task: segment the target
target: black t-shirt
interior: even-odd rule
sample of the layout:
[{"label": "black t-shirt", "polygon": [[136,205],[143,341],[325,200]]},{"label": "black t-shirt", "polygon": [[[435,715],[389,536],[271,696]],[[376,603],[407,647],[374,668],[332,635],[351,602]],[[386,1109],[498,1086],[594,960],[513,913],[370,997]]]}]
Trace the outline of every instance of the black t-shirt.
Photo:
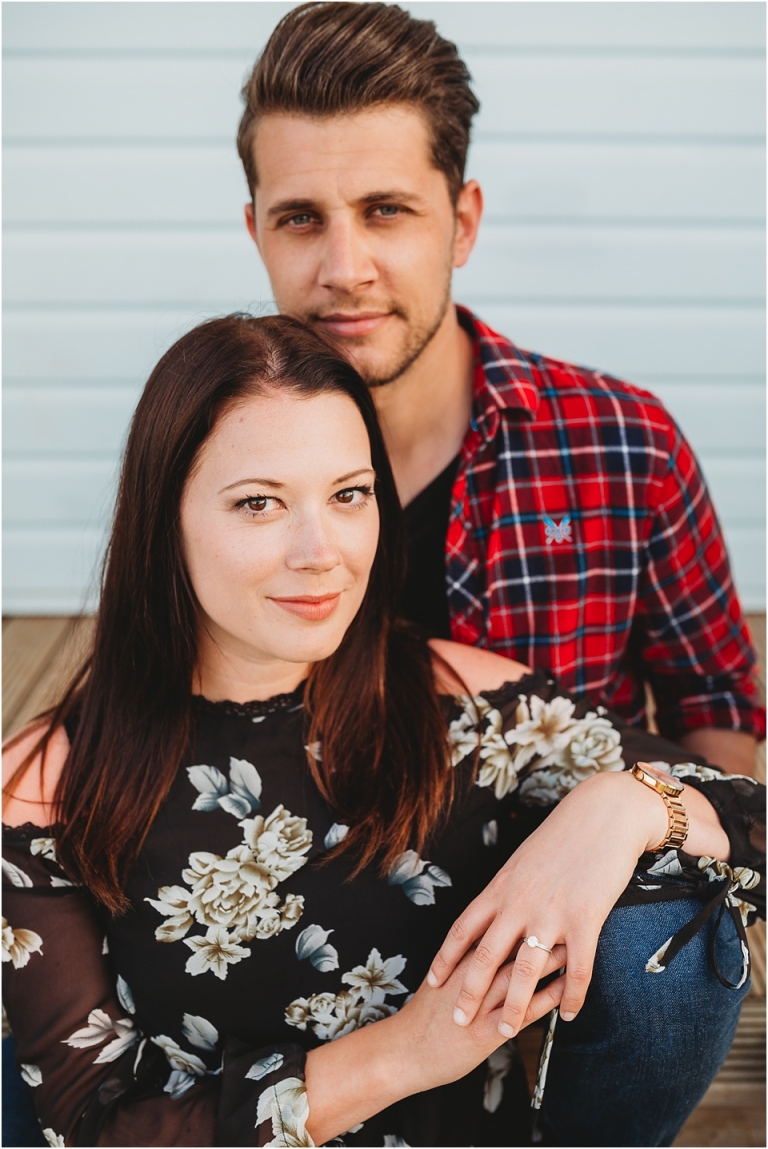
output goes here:
[{"label": "black t-shirt", "polygon": [[458,454],[439,475],[404,508],[407,545],[407,572],[402,601],[402,614],[408,619],[421,625],[430,637],[451,639],[450,622],[445,575],[445,542],[450,513],[451,495],[459,461]]}]

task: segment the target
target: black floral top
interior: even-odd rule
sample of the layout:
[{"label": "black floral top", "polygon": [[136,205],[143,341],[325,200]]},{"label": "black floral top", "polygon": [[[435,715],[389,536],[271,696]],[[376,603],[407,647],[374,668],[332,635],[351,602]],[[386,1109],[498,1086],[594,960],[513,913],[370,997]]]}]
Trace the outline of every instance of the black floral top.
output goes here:
[{"label": "black floral top", "polygon": [[[116,921],[106,917],[56,863],[55,830],[27,826],[4,830],[5,918],[3,924],[5,999],[23,1075],[34,1092],[45,1135],[50,1145],[311,1145],[303,1068],[306,1051],[393,1013],[415,992],[452,922],[553,804],[583,779],[600,770],[620,770],[641,759],[672,765],[672,773],[705,792],[720,814],[733,848],[730,866],[668,850],[663,856],[643,855],[624,902],[696,895],[705,903],[721,899],[741,925],[764,909],[763,787],[688,760],[681,749],[567,697],[540,671],[476,699],[444,699],[455,768],[468,772],[480,740],[480,761],[475,783],[464,787],[446,826],[421,855],[405,852],[384,880],[368,869],[349,883],[345,856],[321,866],[315,863],[348,832],[311,782],[304,743],[302,691],[246,706],[195,699],[195,746],[152,827],[128,887],[132,910]],[[455,1084],[410,1097],[345,1134],[341,1142],[352,1145],[506,1145],[520,1117],[515,1089],[504,1087],[512,1056],[504,1045],[487,1062]],[[648,957],[650,969],[663,969],[686,939]]]}]

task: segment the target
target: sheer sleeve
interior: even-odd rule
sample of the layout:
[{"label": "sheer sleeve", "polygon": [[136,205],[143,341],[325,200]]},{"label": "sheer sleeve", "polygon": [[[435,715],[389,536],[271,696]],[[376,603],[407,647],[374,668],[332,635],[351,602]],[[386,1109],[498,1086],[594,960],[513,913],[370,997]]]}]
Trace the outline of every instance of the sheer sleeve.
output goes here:
[{"label": "sheer sleeve", "polygon": [[210,1071],[196,1055],[168,1052],[161,1039],[138,1031],[129,990],[113,975],[107,950],[103,917],[86,892],[69,881],[57,863],[51,831],[27,826],[3,831],[4,916],[3,929],[4,997],[21,1072],[32,1091],[45,1137],[50,1145],[172,1146],[183,1145],[313,1145],[304,1130],[309,1113],[304,1081],[304,1051],[294,1044],[257,1049],[231,1038],[225,1045],[222,1064]]},{"label": "sheer sleeve", "polygon": [[[449,731],[455,766],[478,757],[476,785],[493,788],[496,797],[534,814],[536,807],[543,815],[581,782],[598,772],[627,770],[637,761],[657,762],[692,787],[700,790],[715,807],[732,846],[728,871],[744,892],[748,922],[765,915],[765,787],[750,778],[727,774],[666,739],[627,724],[600,706],[595,707],[562,691],[547,673],[538,670],[518,681],[472,699],[456,699]],[[713,880],[722,875],[717,862],[707,876]],[[698,866],[705,872],[713,859],[700,859]]]}]

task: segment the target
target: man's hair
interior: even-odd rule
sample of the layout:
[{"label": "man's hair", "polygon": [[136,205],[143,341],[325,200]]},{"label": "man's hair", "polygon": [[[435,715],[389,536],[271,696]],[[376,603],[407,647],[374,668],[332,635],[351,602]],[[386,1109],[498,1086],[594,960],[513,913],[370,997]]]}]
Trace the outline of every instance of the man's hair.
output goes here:
[{"label": "man's hair", "polygon": [[463,182],[472,118],[480,105],[470,86],[471,77],[454,44],[440,37],[433,22],[416,19],[398,6],[381,3],[313,2],[294,8],[278,23],[241,93],[245,105],[236,140],[252,196],[258,183],[253,141],[260,118],[271,113],[324,117],[353,113],[383,105],[411,104],[424,115],[430,132],[432,163],[445,174],[451,199],[455,203]]}]

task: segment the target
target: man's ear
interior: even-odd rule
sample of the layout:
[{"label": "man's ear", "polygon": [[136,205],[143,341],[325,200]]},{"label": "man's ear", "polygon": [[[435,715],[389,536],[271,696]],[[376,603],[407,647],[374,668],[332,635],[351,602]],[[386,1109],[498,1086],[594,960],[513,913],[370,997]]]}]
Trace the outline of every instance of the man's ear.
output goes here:
[{"label": "man's ear", "polygon": [[481,188],[476,180],[469,180],[460,190],[455,209],[456,226],[454,244],[454,254],[453,267],[458,268],[465,264],[474,247],[483,210],[483,197]]},{"label": "man's ear", "polygon": [[254,206],[252,200],[244,205],[244,214],[246,226],[248,232],[258,249],[259,245],[257,235],[254,214]]}]

